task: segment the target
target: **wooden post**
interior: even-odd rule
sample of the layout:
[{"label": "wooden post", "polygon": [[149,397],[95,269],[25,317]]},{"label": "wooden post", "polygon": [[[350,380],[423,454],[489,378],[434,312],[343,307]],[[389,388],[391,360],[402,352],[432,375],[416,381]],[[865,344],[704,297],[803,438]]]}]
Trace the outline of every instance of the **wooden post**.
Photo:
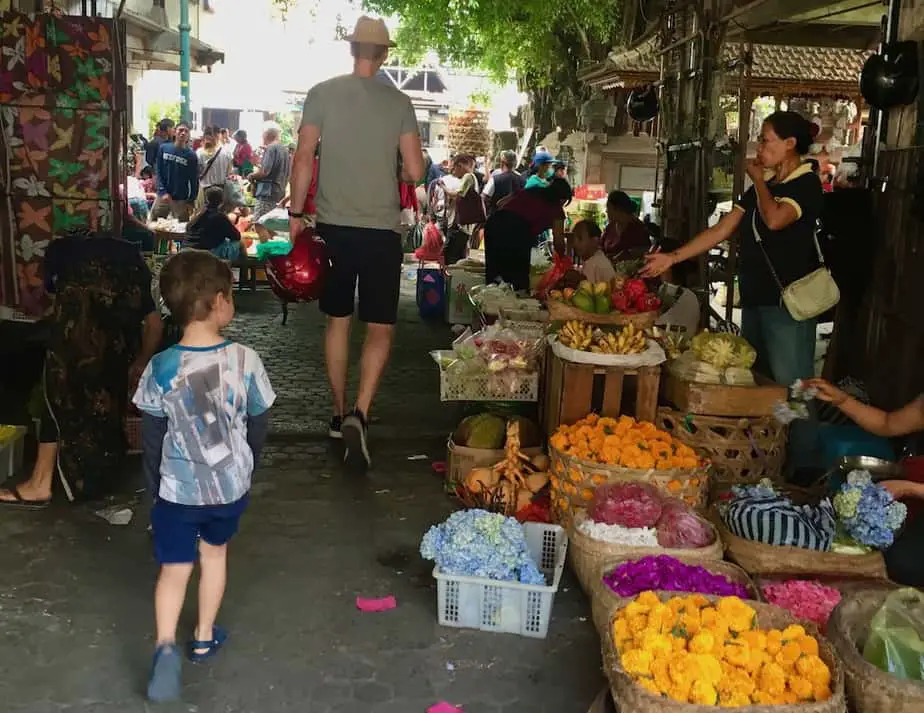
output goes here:
[{"label": "wooden post", "polygon": [[[738,103],[738,153],[733,180],[733,200],[739,199],[744,190],[744,181],[750,132],[750,122],[753,97],[750,87],[751,79],[751,65],[750,60],[753,44],[748,44],[742,48],[741,63],[739,68]],[[726,322],[731,322],[734,308],[735,280],[737,268],[738,246],[738,236],[736,231],[729,240],[726,276],[726,295],[725,318]]]}]

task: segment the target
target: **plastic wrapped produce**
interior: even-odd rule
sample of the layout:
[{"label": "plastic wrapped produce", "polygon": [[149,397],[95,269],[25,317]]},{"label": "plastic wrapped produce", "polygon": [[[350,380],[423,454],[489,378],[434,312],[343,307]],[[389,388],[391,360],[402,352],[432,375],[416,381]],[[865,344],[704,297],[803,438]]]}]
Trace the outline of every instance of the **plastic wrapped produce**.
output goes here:
[{"label": "plastic wrapped produce", "polygon": [[655,487],[642,483],[617,483],[598,487],[588,512],[593,521],[630,528],[644,528],[653,527],[662,515],[662,499]]},{"label": "plastic wrapped produce", "polygon": [[657,522],[657,537],[659,545],[666,548],[679,549],[694,549],[709,546],[715,541],[715,533],[708,523],[697,515],[685,504],[678,500],[669,500],[662,505],[661,516]]}]

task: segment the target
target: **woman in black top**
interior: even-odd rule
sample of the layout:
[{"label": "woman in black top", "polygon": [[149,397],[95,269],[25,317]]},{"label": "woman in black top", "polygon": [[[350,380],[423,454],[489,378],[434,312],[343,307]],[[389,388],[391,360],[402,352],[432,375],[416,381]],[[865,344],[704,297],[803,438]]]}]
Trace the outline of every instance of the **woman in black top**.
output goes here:
[{"label": "woman in black top", "polygon": [[[755,161],[748,161],[747,172],[754,184],[736,203],[732,212],[676,251],[647,256],[645,276],[658,276],[676,263],[703,254],[738,231],[740,242],[739,279],[742,309],[742,335],[758,352],[758,369],[780,384],[788,385],[799,379],[813,377],[817,320],[795,321],[782,304],[780,284],[786,286],[817,269],[819,264],[814,237],[817,222],[822,213],[823,193],[819,178],[802,159],[811,145],[811,123],[795,112],[775,112],[763,124]],[[817,427],[813,420],[795,422],[789,437],[789,470],[813,466]],[[779,284],[770,268],[771,263],[779,279]],[[755,229],[762,242],[755,240]]]},{"label": "woman in black top", "polygon": [[240,233],[227,216],[221,210],[224,192],[221,186],[213,186],[206,190],[205,197],[205,209],[188,224],[187,231],[192,237],[189,247],[198,249],[207,250],[223,260],[233,261],[239,258],[241,253],[240,242]]}]

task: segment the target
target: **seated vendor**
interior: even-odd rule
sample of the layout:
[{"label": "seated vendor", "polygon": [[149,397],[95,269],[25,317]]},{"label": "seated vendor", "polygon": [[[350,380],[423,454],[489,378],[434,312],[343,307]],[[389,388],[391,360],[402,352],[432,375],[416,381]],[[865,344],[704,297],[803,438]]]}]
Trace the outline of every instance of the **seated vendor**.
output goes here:
[{"label": "seated vendor", "polygon": [[581,272],[583,278],[593,283],[604,282],[608,283],[617,276],[614,267],[601,248],[602,231],[595,222],[588,220],[582,220],[575,224],[572,231],[570,243],[575,253],[581,260]]},{"label": "seated vendor", "polygon": [[219,186],[213,186],[205,191],[205,209],[190,221],[187,231],[193,237],[190,243],[190,247],[207,250],[222,259],[232,261],[240,257],[240,232],[231,222],[226,214],[221,211],[223,199],[223,189]]},{"label": "seated vendor", "polygon": [[[879,481],[897,500],[909,500],[909,518],[893,545],[884,553],[890,579],[905,585],[920,588],[924,587],[924,557],[920,556],[924,548],[924,517],[912,517],[912,512],[924,499],[924,483],[907,480]],[[896,437],[924,431],[924,395],[919,396],[913,401],[897,411],[888,412],[862,403],[823,379],[812,379],[807,383],[818,391],[817,399],[834,405],[867,432],[884,437]]]},{"label": "seated vendor", "polygon": [[637,210],[635,204],[629,195],[622,191],[615,190],[608,195],[606,207],[608,224],[603,239],[603,250],[611,258],[628,259],[647,253],[651,247],[651,240],[646,226],[637,216]]}]

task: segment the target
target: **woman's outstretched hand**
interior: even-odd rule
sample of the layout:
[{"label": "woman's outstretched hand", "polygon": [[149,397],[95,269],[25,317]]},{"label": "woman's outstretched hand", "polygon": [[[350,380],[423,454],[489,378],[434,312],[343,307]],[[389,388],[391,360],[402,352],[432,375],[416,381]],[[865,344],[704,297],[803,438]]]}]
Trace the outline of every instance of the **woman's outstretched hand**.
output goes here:
[{"label": "woman's outstretched hand", "polygon": [[901,500],[910,497],[922,497],[922,485],[913,481],[901,480],[886,480],[878,483],[890,493],[895,500]]},{"label": "woman's outstretched hand", "polygon": [[849,395],[826,380],[819,378],[814,378],[806,381],[806,385],[810,388],[817,390],[816,398],[822,401],[832,404],[836,406],[840,406],[848,400]]},{"label": "woman's outstretched hand", "polygon": [[640,273],[643,278],[654,278],[660,276],[675,264],[675,259],[673,255],[669,253],[655,252],[657,253],[648,254],[644,256],[646,263]]}]

